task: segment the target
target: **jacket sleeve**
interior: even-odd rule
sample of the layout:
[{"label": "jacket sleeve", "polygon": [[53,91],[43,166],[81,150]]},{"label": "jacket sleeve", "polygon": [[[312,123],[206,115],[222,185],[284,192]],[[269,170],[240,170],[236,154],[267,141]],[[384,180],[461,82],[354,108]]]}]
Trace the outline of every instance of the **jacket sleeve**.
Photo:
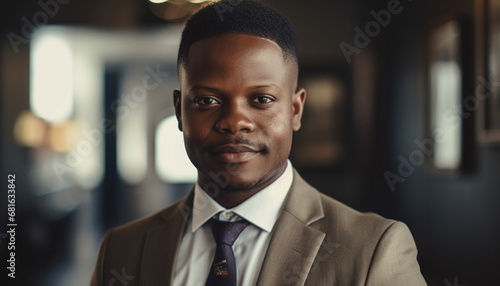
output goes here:
[{"label": "jacket sleeve", "polygon": [[403,222],[395,222],[388,227],[381,237],[376,247],[369,267],[366,285],[372,286],[387,285],[427,285],[420,271],[419,265],[417,261],[417,249],[409,229]]},{"label": "jacket sleeve", "polygon": [[103,276],[107,249],[107,247],[111,233],[111,231],[109,231],[104,237],[101,243],[94,269],[94,271],[91,278],[90,285],[91,286],[102,286],[106,285],[104,281],[104,274]]}]

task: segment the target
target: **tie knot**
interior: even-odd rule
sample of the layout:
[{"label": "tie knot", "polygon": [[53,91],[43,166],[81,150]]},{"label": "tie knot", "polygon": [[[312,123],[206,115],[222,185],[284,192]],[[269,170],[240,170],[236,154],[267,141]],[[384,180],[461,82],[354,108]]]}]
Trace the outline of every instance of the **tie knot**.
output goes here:
[{"label": "tie knot", "polygon": [[232,246],[234,242],[243,230],[248,224],[248,222],[244,220],[239,221],[235,222],[230,222],[220,221],[212,218],[209,222],[210,228],[211,226],[212,233],[217,244],[222,243]]}]

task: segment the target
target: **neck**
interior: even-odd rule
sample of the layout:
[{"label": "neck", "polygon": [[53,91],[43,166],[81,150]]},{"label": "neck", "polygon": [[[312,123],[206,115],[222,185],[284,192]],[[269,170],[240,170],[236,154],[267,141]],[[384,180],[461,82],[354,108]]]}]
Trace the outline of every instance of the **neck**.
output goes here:
[{"label": "neck", "polygon": [[[209,196],[213,198],[216,202],[225,208],[228,209],[235,207],[254,195],[275,181],[283,174],[287,167],[287,163],[286,163],[267,176],[259,180],[256,184],[251,187],[243,188],[236,188],[232,187],[220,188],[220,191],[216,192],[209,192],[205,191]],[[207,190],[210,183],[211,184],[217,184],[213,181],[202,182],[202,180],[198,180],[203,190]]]},{"label": "neck", "polygon": [[261,190],[262,189],[252,189],[252,190],[245,192],[232,192],[222,191],[216,196],[215,197],[211,196],[215,201],[225,208],[228,209],[235,207],[243,202]]}]

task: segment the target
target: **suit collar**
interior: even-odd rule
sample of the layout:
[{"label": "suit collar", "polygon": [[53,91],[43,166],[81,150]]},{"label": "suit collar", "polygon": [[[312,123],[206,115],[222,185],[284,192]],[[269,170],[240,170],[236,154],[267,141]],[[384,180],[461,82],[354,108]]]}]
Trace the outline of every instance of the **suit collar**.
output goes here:
[{"label": "suit collar", "polygon": [[172,285],[175,268],[176,258],[185,229],[186,223],[190,219],[193,202],[193,188],[186,197],[177,203],[174,208],[168,208],[159,215],[166,222],[147,231],[141,265],[141,281],[140,285]]},{"label": "suit collar", "polygon": [[294,180],[288,196],[282,213],[275,227],[268,250],[263,263],[257,284],[259,286],[290,284],[297,285],[304,285],[322,243],[326,234],[310,226],[313,223],[324,217],[324,214],[320,198],[320,194],[303,180],[298,173],[294,170]]},{"label": "suit collar", "polygon": [[285,202],[283,211],[287,212],[305,225],[309,225],[325,216],[324,215],[319,192],[305,182],[294,168],[294,179],[287,198]]}]

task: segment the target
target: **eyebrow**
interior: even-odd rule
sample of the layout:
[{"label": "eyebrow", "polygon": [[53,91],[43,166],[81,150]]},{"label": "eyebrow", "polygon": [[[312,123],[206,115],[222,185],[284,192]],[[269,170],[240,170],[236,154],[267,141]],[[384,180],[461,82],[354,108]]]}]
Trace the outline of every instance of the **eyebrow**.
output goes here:
[{"label": "eyebrow", "polygon": [[[202,89],[207,90],[214,92],[221,92],[223,91],[217,88],[198,84],[194,84],[190,89],[190,91]],[[281,88],[277,85],[273,83],[268,83],[270,84],[263,84],[252,86],[251,86],[247,89],[269,88],[270,87],[272,87],[281,90]]]},{"label": "eyebrow", "polygon": [[190,91],[196,90],[203,89],[215,92],[219,92],[222,91],[216,88],[202,85],[198,84],[196,84],[192,86],[189,90]]}]

